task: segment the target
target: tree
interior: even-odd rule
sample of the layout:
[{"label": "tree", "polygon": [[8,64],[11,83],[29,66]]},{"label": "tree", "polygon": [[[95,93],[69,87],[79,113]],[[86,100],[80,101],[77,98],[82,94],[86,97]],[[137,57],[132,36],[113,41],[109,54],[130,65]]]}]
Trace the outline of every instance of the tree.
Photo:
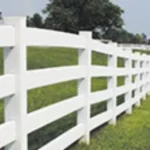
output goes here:
[{"label": "tree", "polygon": [[59,30],[67,32],[71,32],[76,33],[80,30],[86,30],[95,31],[97,28],[105,32],[112,27],[121,28],[123,24],[123,21],[121,17],[123,10],[118,6],[113,4],[108,0],[49,0],[49,2],[43,12],[47,15],[45,22],[45,27],[48,28]]},{"label": "tree", "polygon": [[40,14],[36,13],[37,14],[34,14],[32,18],[32,22],[33,22],[35,27],[39,28],[43,28],[43,20]]},{"label": "tree", "polygon": [[143,43],[143,39],[142,35],[137,33],[134,37],[133,39],[133,43],[139,43],[139,44]]},{"label": "tree", "polygon": [[27,26],[30,27],[34,27],[34,24],[31,17],[27,16]]},{"label": "tree", "polygon": [[133,43],[137,44],[135,43],[143,44],[147,44],[148,42],[147,36],[143,33],[141,34],[135,34],[131,33],[126,30],[122,28],[120,29],[112,28],[108,30],[107,31],[103,36],[104,39],[108,39],[114,41],[114,42],[123,43]]},{"label": "tree", "polygon": [[142,35],[143,40],[143,44],[147,44],[148,42],[148,41],[147,37],[145,33],[140,34]]},{"label": "tree", "polygon": [[150,45],[150,39],[148,39],[148,45]]},{"label": "tree", "polygon": [[3,16],[1,11],[0,13],[0,20],[4,19],[3,18],[2,16]]},{"label": "tree", "polygon": [[29,17],[28,15],[27,20],[27,26],[39,28],[43,28],[43,20],[40,14],[36,13],[32,16],[34,17]]},{"label": "tree", "polygon": [[113,28],[108,30],[107,31],[103,36],[103,38],[110,39],[115,42],[122,43],[132,43],[133,41],[133,39],[135,35],[129,32],[124,29],[117,29]]},{"label": "tree", "polygon": [[0,14],[0,21],[3,22],[3,15],[1,11]]}]

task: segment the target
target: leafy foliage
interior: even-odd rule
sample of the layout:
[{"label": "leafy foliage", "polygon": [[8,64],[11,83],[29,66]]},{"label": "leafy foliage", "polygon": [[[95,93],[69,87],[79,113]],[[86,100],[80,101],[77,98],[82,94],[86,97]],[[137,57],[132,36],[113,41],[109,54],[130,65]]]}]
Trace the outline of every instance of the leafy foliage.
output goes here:
[{"label": "leafy foliage", "polygon": [[96,38],[100,39],[100,38],[112,40],[112,41],[120,43],[142,43],[146,44],[150,43],[145,34],[144,33],[140,34],[134,34],[129,32],[122,27],[124,23],[121,16],[123,12],[123,10],[118,6],[112,3],[108,0],[76,0],[77,1],[71,0],[49,0],[49,2],[46,6],[46,8],[42,11],[47,15],[46,19],[43,19],[41,15],[37,13],[36,13],[31,17],[27,16],[27,25],[32,27],[41,28],[45,28],[58,30],[68,32],[78,33],[78,31],[83,30],[88,30],[93,31],[93,37]]},{"label": "leafy foliage", "polygon": [[39,28],[43,28],[44,27],[43,23],[43,19],[41,15],[37,13],[36,13],[32,16],[34,17],[29,17],[28,15],[27,20],[27,26]]},{"label": "leafy foliage", "polygon": [[3,18],[2,12],[0,12],[0,20],[4,19]]},{"label": "leafy foliage", "polygon": [[140,43],[147,44],[148,40],[146,35],[144,33],[140,34],[135,34],[131,33],[124,29],[118,29],[112,28],[108,30],[104,33],[103,38],[105,39],[109,39],[115,42],[120,43]]},{"label": "leafy foliage", "polygon": [[45,21],[45,27],[68,32],[72,32],[76,33],[80,30],[90,30],[92,31],[98,28],[104,31],[110,28],[114,27],[118,28],[122,27],[123,23],[123,19],[122,21],[121,15],[124,11],[118,6],[113,4],[108,0],[80,0],[75,0],[77,1],[71,0],[50,0],[46,7],[44,11],[47,15],[47,17]]}]

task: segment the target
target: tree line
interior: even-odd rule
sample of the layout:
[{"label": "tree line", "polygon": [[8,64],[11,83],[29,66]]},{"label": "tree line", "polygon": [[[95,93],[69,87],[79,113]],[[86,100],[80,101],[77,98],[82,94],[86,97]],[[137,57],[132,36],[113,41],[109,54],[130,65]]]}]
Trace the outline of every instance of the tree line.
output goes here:
[{"label": "tree line", "polygon": [[150,43],[150,41],[144,33],[139,33],[135,34],[131,33],[124,29],[124,20],[122,19],[122,15],[125,11],[117,5],[113,3],[109,0],[49,0],[45,8],[42,12],[46,17],[44,18],[38,13],[36,13],[32,16],[28,16],[27,19],[27,25],[31,27],[42,28],[57,30],[73,33],[77,33],[81,30],[84,30],[93,31],[93,37],[99,39],[107,39],[120,43],[141,43],[146,44]]}]

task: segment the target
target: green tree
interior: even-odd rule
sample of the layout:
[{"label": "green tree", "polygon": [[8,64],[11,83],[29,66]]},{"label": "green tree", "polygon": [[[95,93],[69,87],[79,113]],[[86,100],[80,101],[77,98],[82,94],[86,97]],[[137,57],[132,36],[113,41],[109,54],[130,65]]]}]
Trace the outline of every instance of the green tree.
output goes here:
[{"label": "green tree", "polygon": [[31,17],[27,16],[27,26],[30,27],[34,27],[34,24]]},{"label": "green tree", "polygon": [[133,39],[135,35],[129,32],[124,29],[114,29],[116,28],[112,29],[107,30],[107,31],[103,36],[103,38],[112,40],[112,41],[120,43],[132,43],[133,41]]},{"label": "green tree", "polygon": [[40,14],[36,13],[35,13],[32,18],[32,22],[33,22],[35,27],[39,28],[43,28],[43,20]]},{"label": "green tree", "polygon": [[123,43],[133,43],[137,44],[135,43],[143,44],[147,44],[148,42],[147,36],[143,33],[141,34],[135,34],[131,33],[126,30],[122,28],[120,29],[112,28],[108,30],[107,30],[103,36],[104,39],[108,39],[114,41],[114,42]]},{"label": "green tree", "polygon": [[150,45],[150,39],[148,39],[147,43],[148,41],[148,45]]},{"label": "green tree", "polygon": [[133,43],[139,43],[139,44],[143,43],[143,39],[142,35],[137,33],[134,37],[133,39]]},{"label": "green tree", "polygon": [[3,19],[2,12],[0,12],[0,20],[2,20]]},{"label": "green tree", "polygon": [[148,41],[147,37],[145,33],[140,34],[142,35],[143,40],[143,44],[147,44],[148,42]]},{"label": "green tree", "polygon": [[28,15],[27,20],[27,26],[39,28],[43,28],[44,27],[43,22],[42,16],[40,14],[36,13],[32,16],[34,17],[29,17]]},{"label": "green tree", "polygon": [[118,6],[112,3],[108,0],[49,0],[49,2],[43,12],[47,15],[45,22],[45,27],[48,28],[59,30],[67,32],[71,32],[76,33],[80,30],[88,30],[95,31],[97,28],[105,32],[112,27],[121,28],[123,24],[123,21],[121,17],[123,10]]}]

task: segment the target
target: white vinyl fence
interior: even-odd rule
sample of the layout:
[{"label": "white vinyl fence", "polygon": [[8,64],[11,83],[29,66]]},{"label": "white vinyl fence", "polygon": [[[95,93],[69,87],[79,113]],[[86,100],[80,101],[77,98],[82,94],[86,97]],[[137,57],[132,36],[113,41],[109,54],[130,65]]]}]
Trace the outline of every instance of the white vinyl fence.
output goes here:
[{"label": "white vinyl fence", "polygon": [[[116,124],[116,119],[118,115],[124,112],[131,114],[133,105],[140,106],[141,99],[144,98],[149,91],[150,85],[150,56],[137,54],[133,54],[128,51],[124,51],[120,48],[112,45],[102,43],[92,39],[91,32],[81,32],[77,35],[48,30],[31,28],[26,28],[26,19],[14,17],[15,18],[4,18],[4,25],[0,25],[0,47],[4,47],[4,75],[0,76],[0,98],[5,98],[5,122],[0,125],[0,148],[4,147],[8,150],[28,150],[27,142],[28,143],[27,135],[32,132],[53,122],[71,113],[77,111],[77,122],[76,126],[72,128],[51,142],[39,149],[40,150],[63,150],[76,141],[81,140],[89,144],[90,138],[90,132],[96,128],[107,122],[112,124]],[[27,61],[26,56],[26,52],[27,46],[56,47],[66,47],[78,49],[79,55],[78,54],[79,63],[77,66],[52,68],[27,71],[26,65]],[[70,80],[78,80],[78,95],[69,99],[63,101],[46,107],[28,114],[27,111],[27,90],[67,81]],[[98,92],[91,92],[91,77],[107,77],[108,81],[108,87],[106,90],[102,90]],[[91,60],[92,51],[102,53],[108,55],[108,66],[96,66],[92,65]],[[103,101],[107,101],[107,111],[93,117],[90,117],[90,106]],[[125,68],[117,68],[117,59],[119,56],[125,60]],[[116,83],[118,76],[125,76],[125,85],[118,87]],[[121,95],[125,93],[125,102],[117,107],[117,96]],[[135,82],[132,84],[132,77],[135,76]],[[135,96],[132,98],[132,91],[135,90]],[[134,60],[135,65],[133,68],[132,64]]]},{"label": "white vinyl fence", "polygon": [[147,50],[145,51],[150,51],[150,45],[142,44],[118,44],[118,46],[124,48],[128,48],[132,50],[145,50],[143,51]]}]

